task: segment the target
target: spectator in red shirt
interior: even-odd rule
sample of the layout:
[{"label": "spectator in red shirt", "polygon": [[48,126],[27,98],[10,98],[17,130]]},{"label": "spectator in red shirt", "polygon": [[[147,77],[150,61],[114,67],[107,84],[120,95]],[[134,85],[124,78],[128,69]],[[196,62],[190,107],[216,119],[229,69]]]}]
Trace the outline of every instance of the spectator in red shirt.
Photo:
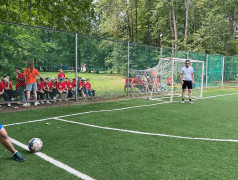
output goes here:
[{"label": "spectator in red shirt", "polygon": [[72,81],[73,87],[76,87],[76,80],[74,78]]},{"label": "spectator in red shirt", "polygon": [[37,79],[37,95],[39,98],[40,101],[41,99],[40,103],[43,104],[45,103],[43,102],[45,93],[43,89],[44,83],[45,82],[39,79]]},{"label": "spectator in red shirt", "polygon": [[63,78],[61,77],[60,76],[59,81],[57,84],[57,88],[59,95],[60,101],[62,98],[62,94],[66,93],[65,94],[65,100],[67,100],[68,92],[66,84],[63,82]]},{"label": "spectator in red shirt", "polygon": [[73,80],[70,78],[69,77],[69,81],[67,85],[68,91],[68,98],[72,98],[75,93],[75,89]]},{"label": "spectator in red shirt", "polygon": [[50,95],[49,86],[49,78],[47,78],[49,77],[45,78],[44,82],[42,82],[43,90],[45,95],[46,101],[47,99],[46,103],[49,104],[50,104],[49,99],[49,93]]},{"label": "spectator in red shirt", "polygon": [[[129,85],[131,92],[132,90],[132,85],[133,79],[131,78],[129,78]],[[124,91],[126,91],[127,87],[127,78],[126,78],[124,86]]]},{"label": "spectator in red shirt", "polygon": [[[171,86],[172,80],[170,76],[167,81],[167,86]],[[174,90],[176,90],[177,84],[176,82],[173,82]]]},{"label": "spectator in red shirt", "polygon": [[[16,79],[17,81],[16,86],[16,90],[20,95],[21,101],[24,102],[26,101],[26,99],[24,91],[26,86],[25,81],[25,77],[23,73],[21,73],[20,68],[16,68],[16,72],[17,74]],[[26,106],[26,102],[25,104],[22,105],[25,106]]]},{"label": "spectator in red shirt", "polygon": [[68,89],[69,79],[68,78],[65,78],[64,81],[65,84]]},{"label": "spectator in red shirt", "polygon": [[56,78],[52,77],[50,82],[48,83],[49,91],[49,92],[51,99],[54,99],[55,101],[56,97],[56,96],[58,92],[57,87],[57,83]]},{"label": "spectator in red shirt", "polygon": [[60,78],[64,78],[63,79],[62,83],[64,81],[65,77],[65,75],[62,69],[59,69],[60,74],[59,72],[58,77],[58,81]]},{"label": "spectator in red shirt", "polygon": [[7,106],[10,107],[11,105],[9,101],[10,101],[8,94],[5,92],[5,88],[6,86],[2,78],[2,81],[0,83],[0,98],[2,96],[6,102],[8,102]]},{"label": "spectator in red shirt", "polygon": [[171,78],[170,76],[167,80],[167,85],[170,86],[171,86]]},{"label": "spectator in red shirt", "polygon": [[79,82],[79,86],[78,91],[79,91],[79,95],[84,97],[85,99],[85,95],[83,90],[85,85],[85,78],[78,77]]},{"label": "spectator in red shirt", "polygon": [[10,81],[10,77],[9,76],[5,76],[4,80],[5,86],[6,84],[5,88],[5,92],[8,94],[10,102],[12,100],[17,100],[16,95],[16,91],[12,89],[12,82]]},{"label": "spectator in red shirt", "polygon": [[90,96],[92,100],[91,86],[90,79],[87,79],[83,89],[85,95],[86,93],[87,97]]}]

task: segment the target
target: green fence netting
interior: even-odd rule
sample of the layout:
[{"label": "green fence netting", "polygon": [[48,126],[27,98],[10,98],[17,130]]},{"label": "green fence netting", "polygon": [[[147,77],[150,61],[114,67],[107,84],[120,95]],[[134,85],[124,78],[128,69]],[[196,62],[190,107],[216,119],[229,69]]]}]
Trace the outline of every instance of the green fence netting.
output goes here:
[{"label": "green fence netting", "polygon": [[[128,70],[127,64],[129,60],[129,71],[131,79],[139,73],[146,77],[148,76],[148,69],[152,68],[158,65],[160,58],[169,58],[171,57],[204,61],[204,85],[210,86],[233,85],[237,85],[238,63],[238,56],[230,56],[224,57],[221,55],[209,55],[195,52],[180,50],[175,50],[171,48],[166,48],[154,47],[146,45],[140,45],[134,42],[130,43],[123,41],[118,41],[81,35],[77,35],[77,43],[75,33],[64,32],[13,24],[0,23],[0,77],[2,78],[9,74],[14,86],[16,83],[15,74],[15,67],[20,67],[22,71],[26,68],[28,62],[33,61],[35,66],[44,77],[57,77],[60,68],[64,70],[67,77],[74,79],[77,71],[78,77],[91,79],[92,86],[96,91],[98,96],[125,95],[126,93],[124,89]],[[77,58],[76,55],[76,46],[77,48]],[[76,65],[76,57],[77,59],[77,68]]]}]

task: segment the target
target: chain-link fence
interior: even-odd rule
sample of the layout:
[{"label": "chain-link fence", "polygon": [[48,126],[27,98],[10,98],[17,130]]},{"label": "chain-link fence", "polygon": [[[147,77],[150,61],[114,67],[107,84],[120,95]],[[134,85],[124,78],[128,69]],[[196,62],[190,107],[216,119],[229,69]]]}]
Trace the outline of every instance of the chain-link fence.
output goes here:
[{"label": "chain-link fence", "polygon": [[[15,94],[8,98],[11,100],[20,100],[16,85],[17,85],[16,73],[15,68],[19,68],[23,73],[29,62],[34,62],[34,66],[44,78],[48,78],[48,82],[55,78],[58,82],[59,71],[61,68],[65,75],[64,82],[66,84],[72,83],[74,93],[70,98],[78,97],[83,98],[91,97],[88,91],[80,90],[75,88],[85,88],[85,83],[88,78],[91,85],[89,89],[93,90],[95,97],[104,97],[128,95],[131,89],[126,87],[134,84],[133,80],[139,74],[143,77],[145,82],[147,69],[157,66],[160,58],[169,58],[171,57],[204,61],[205,65],[204,82],[204,87],[215,86],[221,86],[226,85],[233,86],[237,85],[238,63],[238,56],[224,57],[221,55],[211,55],[168,48],[155,47],[125,42],[80,35],[72,33],[33,27],[2,22],[0,25],[0,76],[2,80],[2,84],[10,84],[4,81],[8,78],[12,85],[12,89]],[[60,95],[56,95],[56,98],[61,98]],[[129,78],[130,83],[127,83],[127,78]],[[138,89],[133,92],[140,92]]]}]

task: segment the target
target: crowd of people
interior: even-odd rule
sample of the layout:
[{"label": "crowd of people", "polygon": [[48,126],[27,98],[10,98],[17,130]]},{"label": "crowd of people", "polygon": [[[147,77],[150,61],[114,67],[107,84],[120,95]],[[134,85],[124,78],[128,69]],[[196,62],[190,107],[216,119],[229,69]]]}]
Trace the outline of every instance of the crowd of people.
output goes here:
[{"label": "crowd of people", "polygon": [[[77,81],[76,79],[67,78],[64,73],[62,69],[60,69],[57,79],[54,77],[49,77],[43,78],[37,70],[33,67],[33,63],[31,61],[23,72],[21,72],[21,68],[16,68],[16,82],[17,80],[15,91],[13,88],[12,81],[10,80],[10,76],[6,76],[1,79],[0,86],[0,97],[2,97],[7,104],[7,106],[11,106],[11,101],[18,101],[20,96],[20,101],[22,102],[24,107],[30,106],[30,103],[33,99],[34,105],[48,103],[52,103],[49,101],[56,101],[57,98],[60,102],[63,99],[67,101],[72,98],[75,94],[77,90],[78,94],[85,99],[88,97],[92,99],[95,91],[91,89],[90,79],[80,78],[82,77],[77,77]],[[40,77],[40,79],[36,79],[36,75]],[[77,89],[76,88],[76,82],[77,84]]]},{"label": "crowd of people", "polygon": [[[140,70],[136,71],[134,78],[130,77],[129,80],[129,87],[132,92],[134,88],[136,88],[140,91],[138,92],[151,92],[166,91],[167,89],[166,87],[172,86],[171,85],[172,80],[171,77],[167,77],[166,81],[165,79],[161,81],[158,75],[158,74],[157,70],[153,68],[147,67],[147,70]],[[127,84],[127,78],[126,78],[124,86],[124,91],[126,91],[128,85]],[[176,90],[177,84],[176,82],[173,82],[174,90]]]},{"label": "crowd of people", "polygon": [[[157,92],[161,90],[163,91],[167,90],[166,87],[167,86],[171,86],[171,78],[168,78],[166,86],[164,83],[161,82],[160,84],[160,79],[157,77],[153,77],[142,75],[143,76],[138,75],[137,76],[133,78],[129,78],[129,87],[132,92],[134,88],[136,88],[140,91],[138,92],[147,92],[151,91],[153,92]],[[126,91],[127,87],[127,78],[126,78],[124,86],[124,91]],[[175,82],[174,85],[176,84]]]}]

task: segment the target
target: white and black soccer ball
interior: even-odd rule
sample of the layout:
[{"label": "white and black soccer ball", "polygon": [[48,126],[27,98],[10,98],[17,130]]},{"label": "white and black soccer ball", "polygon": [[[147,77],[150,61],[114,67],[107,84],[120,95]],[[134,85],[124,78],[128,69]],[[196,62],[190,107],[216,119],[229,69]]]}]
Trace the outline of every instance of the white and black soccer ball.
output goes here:
[{"label": "white and black soccer ball", "polygon": [[42,149],[43,145],[43,143],[41,139],[37,138],[32,138],[29,142],[28,147],[31,152],[38,152]]}]

